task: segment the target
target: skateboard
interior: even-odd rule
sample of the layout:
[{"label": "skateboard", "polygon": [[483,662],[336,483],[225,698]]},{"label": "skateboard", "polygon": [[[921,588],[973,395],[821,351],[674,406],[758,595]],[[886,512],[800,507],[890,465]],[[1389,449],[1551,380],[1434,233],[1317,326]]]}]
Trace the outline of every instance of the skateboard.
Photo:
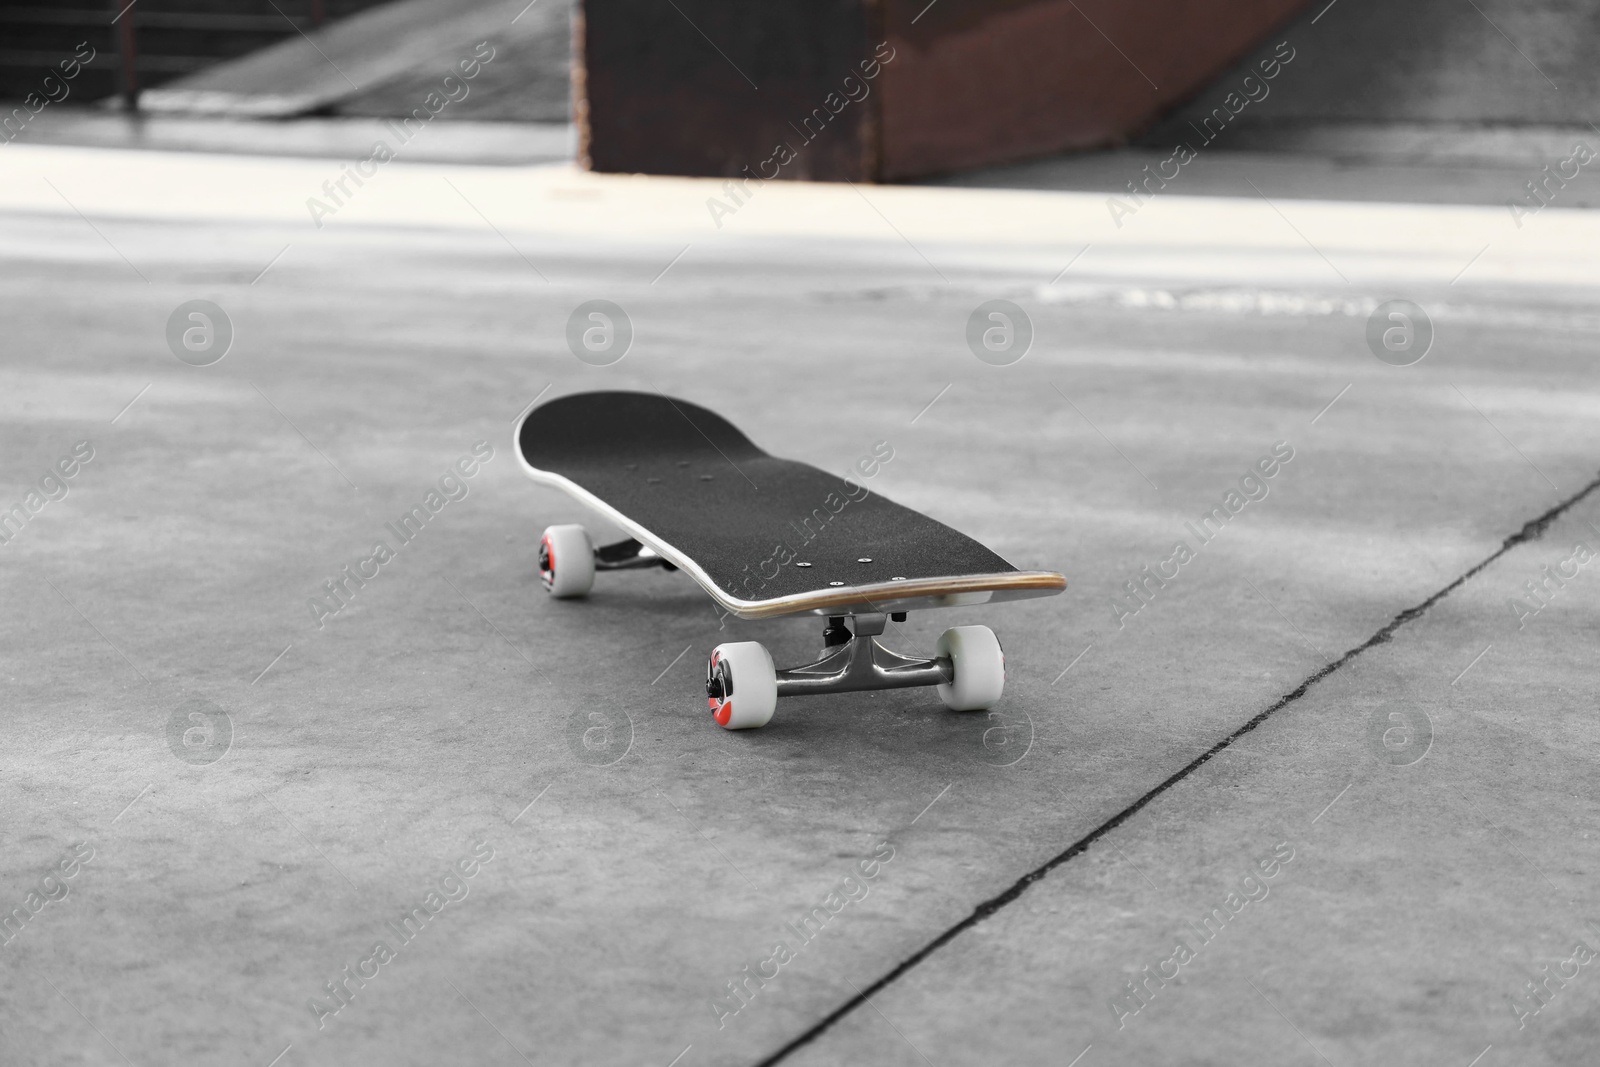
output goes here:
[{"label": "skateboard", "polygon": [[977,624],[946,629],[932,658],[918,659],[893,653],[879,641],[887,626],[917,609],[973,605],[1057,594],[1067,585],[1061,573],[1018,570],[978,541],[866,488],[882,454],[863,456],[847,478],[767,454],[720,414],[687,401],[653,393],[591,392],[556,398],[527,411],[516,428],[516,455],[535,483],[560,489],[631,536],[621,542],[596,546],[582,525],[551,525],[538,542],[538,567],[542,586],[556,599],[583,597],[592,590],[597,572],[656,567],[689,575],[726,613],[752,620],[810,613],[826,619],[822,651],[814,662],[780,671],[760,642],[725,642],[711,651],[707,668],[707,699],[715,721],[727,730],[761,727],[771,720],[779,697],[934,685],[946,706],[961,711],[989,709],[1003,695],[1004,654],[992,630]]}]

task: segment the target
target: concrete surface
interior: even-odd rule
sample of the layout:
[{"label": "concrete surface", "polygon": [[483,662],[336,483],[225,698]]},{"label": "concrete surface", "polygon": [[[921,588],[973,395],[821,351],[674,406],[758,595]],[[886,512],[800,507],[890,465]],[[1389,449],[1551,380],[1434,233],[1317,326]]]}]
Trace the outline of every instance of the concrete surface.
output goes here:
[{"label": "concrete surface", "polygon": [[[1290,702],[1282,700],[1593,483],[1600,467],[1592,217],[1553,206],[1516,228],[1501,209],[1159,197],[1116,228],[1098,195],[924,188],[764,187],[718,229],[705,209],[718,184],[393,162],[318,229],[303,202],[339,170],[325,163],[14,146],[2,158],[6,503],[85,438],[95,455],[1,552],[4,558],[6,907],[87,842],[94,855],[0,952],[0,1056],[10,1062],[503,1063],[1003,1062],[1110,1063],[1316,1060],[1293,1026],[1336,1062],[1468,1062],[1585,1062],[1596,1048],[1587,968],[1522,1032],[1502,1000],[1588,929],[1593,872],[1593,576],[1587,569],[1518,633],[1504,598],[1569,553],[1594,496]],[[717,407],[772,451],[839,467],[883,438],[896,450],[874,488],[976,535],[1019,566],[1060,568],[1073,584],[1055,599],[915,615],[892,638],[909,653],[962,621],[993,624],[1009,653],[1007,699],[988,716],[947,713],[930,693],[900,692],[791,703],[754,735],[719,732],[704,711],[700,664],[717,641],[759,638],[783,661],[812,651],[814,624],[723,622],[681,575],[604,575],[589,602],[551,603],[537,588],[532,545],[544,524],[586,520],[577,506],[519,476],[508,452],[511,422],[535,396],[609,387],[656,388]],[[1282,840],[1297,854],[1215,948],[1115,1032],[1108,998]],[[481,439],[496,454],[427,528],[319,630],[306,602]],[[1134,615],[1114,599],[1280,441],[1295,451],[1267,487]],[[634,321],[634,349],[609,369],[580,364],[562,339],[573,307],[603,296]],[[1422,362],[1395,368],[1367,350],[1368,316],[1393,297],[1420,303],[1438,331]],[[1037,337],[1020,363],[992,368],[965,347],[967,316],[996,297],[1022,305]],[[1378,766],[1366,725],[1381,700],[1410,700],[1432,717],[1435,746],[1419,764]],[[226,358],[195,368],[168,351],[167,319],[192,298],[220,304],[236,330]],[[495,853],[409,945],[388,929],[482,840]],[[818,905],[832,917],[746,1004],[728,992]],[[324,1026],[307,1003],[382,940],[397,952]],[[965,930],[966,917],[1091,836],[1094,840]],[[1193,770],[1193,761],[1278,704],[1260,725]],[[949,933],[942,945],[860,1002],[859,995]]]},{"label": "concrete surface", "polygon": [[[403,164],[422,135],[384,140],[395,158],[386,164],[377,153],[361,187],[347,179],[343,195],[328,189],[348,168],[328,161],[128,152],[117,154],[115,171],[105,169],[103,153],[67,147],[8,146],[0,209],[168,221],[249,221],[315,236],[376,226],[469,228],[516,252],[505,231],[526,230],[591,255],[648,242],[664,267],[688,245],[698,246],[693,258],[774,254],[763,242],[839,242],[853,250],[879,249],[913,270],[914,284],[946,285],[946,269],[1016,270],[1023,266],[1046,300],[1100,299],[1099,279],[1133,282],[1134,290],[1113,299],[1157,299],[1141,287],[1152,280],[1207,286],[1438,286],[1449,294],[1457,284],[1542,284],[1559,293],[1575,286],[1580,293],[1600,279],[1600,264],[1590,251],[1600,229],[1596,215],[1554,204],[1519,218],[1505,208],[1302,201],[1286,211],[1274,196],[1197,199],[1172,189],[1139,199],[1023,190],[997,191],[978,196],[939,188],[769,182],[744,188],[700,180],[588,174],[563,166],[484,168]],[[1340,314],[1367,314],[1378,298],[1359,293]]]},{"label": "concrete surface", "polygon": [[[1474,204],[1501,208],[1514,226],[1510,203],[1524,207],[1539,202],[1525,185],[1544,177],[1542,167],[1568,159],[1577,143],[1600,151],[1600,136],[1542,129],[1537,135],[1489,138],[1433,134],[1433,141],[1367,137],[1367,131],[1346,130],[1340,141],[1324,136],[1308,138],[1299,151],[1215,149],[1203,152],[1179,170],[1171,165],[1175,144],[1159,149],[1137,147],[1064,156],[943,176],[926,184],[966,188],[1015,189],[1091,192],[1138,207],[1128,188],[1145,197],[1145,181],[1161,196],[1263,196],[1277,199],[1429,204]],[[1564,209],[1600,206],[1600,185],[1592,168],[1571,167],[1571,181],[1550,184],[1545,198]],[[1119,210],[1117,216],[1127,227],[1134,223]]]},{"label": "concrete surface", "polygon": [[[1003,1043],[1012,1062],[1149,1063],[1319,1063],[1572,1065],[1595,1061],[1600,997],[1592,966],[1562,965],[1580,945],[1596,948],[1600,913],[1591,884],[1600,848],[1596,838],[1594,648],[1600,625],[1589,567],[1522,623],[1506,603],[1580,544],[1597,546],[1600,502],[1591,494],[1531,542],[1520,544],[1420,618],[1323,681],[1030,890],[1023,899],[971,929],[790,1061],[794,1063],[921,1063],[982,1063]],[[1283,844],[1294,858],[1264,879],[1255,864]],[[1191,962],[1161,966],[1181,942],[1195,954]],[[1128,998],[1128,982],[1141,984],[1142,998]],[[1528,984],[1547,981],[1534,1000]]]},{"label": "concrete surface", "polygon": [[[1545,164],[1567,159],[1576,143],[1600,145],[1589,131],[1535,128],[1441,132],[1436,126],[1390,127],[1340,127],[1339,136],[1273,134],[1264,151],[1220,149],[1201,154],[1157,192],[1163,195],[1226,197],[1257,195],[1278,199],[1430,204],[1471,204],[1504,208],[1508,225],[1517,230],[1508,203],[1532,204],[1526,183],[1542,179]],[[299,118],[267,123],[175,115],[135,116],[82,108],[46,112],[47,121],[30,124],[13,143],[20,145],[113,148],[357,160],[368,157],[379,140],[395,146],[404,162],[522,165],[569,162],[575,157],[576,129],[564,122],[492,121],[461,117],[469,107],[493,113],[507,97],[469,95],[461,111],[447,110],[401,147],[390,119],[343,117]],[[1127,187],[1144,181],[1171,156],[1172,150],[1134,147],[1095,153],[1080,153],[938,177],[919,184],[951,187],[1095,193],[1102,213],[1113,195],[1133,206]],[[1586,209],[1600,202],[1592,166],[1558,187],[1552,183],[1545,194],[1555,208]],[[373,114],[393,113],[384,100],[412,98],[407,90],[376,95]],[[486,68],[476,90],[497,92]],[[1134,224],[1120,213],[1125,228]]]}]

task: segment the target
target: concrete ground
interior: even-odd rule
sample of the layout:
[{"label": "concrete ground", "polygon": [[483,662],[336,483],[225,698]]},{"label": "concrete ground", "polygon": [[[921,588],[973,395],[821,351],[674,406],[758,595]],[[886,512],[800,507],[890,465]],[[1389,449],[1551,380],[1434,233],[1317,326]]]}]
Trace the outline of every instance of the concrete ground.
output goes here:
[{"label": "concrete ground", "polygon": [[[1600,398],[1591,355],[1600,308],[1593,216],[1552,206],[1516,227],[1504,209],[1160,196],[1116,227],[1100,195],[937,188],[761,187],[714,222],[718,183],[391,163],[316,226],[305,203],[341,171],[331,163],[9,145],[0,159],[0,280],[6,303],[0,505],[45,482],[52,499],[0,550],[6,707],[0,905],[28,916],[0,950],[0,1060],[22,1063],[371,1064],[1140,1063],[1592,1063],[1600,1046],[1595,815],[1595,576],[1574,546],[1600,547]],[[537,587],[533,546],[544,524],[589,520],[575,504],[524,479],[509,451],[512,420],[538,396],[613,387],[662,389],[720,409],[769,450],[836,469],[886,439],[895,451],[873,488],[972,533],[1020,567],[1061,569],[1072,583],[1061,598],[912,615],[892,643],[924,654],[946,625],[992,624],[1008,649],[1007,697],[992,713],[957,715],[917,690],[794,702],[758,733],[720,732],[703,706],[702,659],[718,641],[759,638],[784,662],[813,651],[815,623],[725,621],[681,574],[604,574],[588,602],[552,603]],[[626,359],[597,369],[566,350],[566,317],[595,297],[622,304],[636,331]],[[1035,331],[1024,359],[996,368],[967,349],[968,316],[992,298],[1021,305]],[[218,304],[234,329],[226,357],[195,367],[169,348],[168,320],[191,299]],[[1419,363],[1373,355],[1370,319],[1394,298],[1421,305],[1433,342]],[[409,544],[387,530],[481,440],[494,454]],[[382,538],[397,554],[320,626],[307,603]],[[1255,498],[1204,544],[1188,526],[1243,486]],[[1193,556],[1130,601],[1125,588],[1182,542]],[[94,454],[59,490],[45,475],[82,440]],[[1272,478],[1245,477],[1276,450]]]},{"label": "concrete ground", "polygon": [[[1543,130],[1523,138],[1455,139],[1435,153],[1407,157],[1396,153],[1378,158],[1346,151],[1346,146],[1328,137],[1304,153],[1272,149],[1211,151],[1200,155],[1181,169],[1174,165],[1174,145],[1159,149],[1137,147],[1060,156],[928,179],[928,184],[970,188],[1005,188],[1096,193],[1138,210],[1149,189],[1162,195],[1246,197],[1424,204],[1474,204],[1499,208],[1509,224],[1539,202],[1525,185],[1543,178],[1542,166],[1567,160],[1577,143],[1600,147],[1600,140],[1586,131],[1579,137],[1566,130]],[[1572,209],[1600,207],[1600,181],[1589,171],[1569,165],[1573,180],[1545,187],[1550,204]]]}]

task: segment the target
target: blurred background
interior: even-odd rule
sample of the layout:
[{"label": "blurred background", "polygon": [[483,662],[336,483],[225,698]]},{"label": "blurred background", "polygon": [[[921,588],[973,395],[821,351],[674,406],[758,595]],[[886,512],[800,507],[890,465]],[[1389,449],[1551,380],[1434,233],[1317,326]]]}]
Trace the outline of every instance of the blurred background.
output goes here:
[{"label": "blurred background", "polygon": [[[1600,72],[1588,56],[1600,28],[1596,5],[1564,0],[1482,6],[1454,0],[1263,0],[1231,5],[995,0],[745,5],[693,0],[673,5],[632,0],[504,2],[500,0],[149,0],[0,2],[0,85],[7,140],[339,155],[364,147],[383,120],[408,116],[459,62],[465,44],[490,41],[495,58],[437,118],[449,131],[414,149],[425,156],[484,162],[532,162],[571,157],[603,171],[734,176],[759,164],[784,137],[808,150],[777,176],[1120,190],[1144,163],[1167,159],[1179,142],[1234,152],[1334,160],[1335,168],[1300,175],[1288,193],[1503,203],[1506,183],[1478,171],[1544,165],[1590,135],[1600,107]],[[82,46],[94,54],[44,123],[23,102],[53,95],[43,81]],[[855,68],[883,41],[895,55],[872,80]],[[1387,171],[1351,174],[1338,163],[1432,171],[1414,183]],[[1588,182],[1563,194],[1564,207],[1588,204]],[[842,80],[854,73],[866,98],[853,104]],[[1205,193],[1204,178],[1185,181],[1183,192]],[[1202,124],[1220,108],[1227,123]]]}]

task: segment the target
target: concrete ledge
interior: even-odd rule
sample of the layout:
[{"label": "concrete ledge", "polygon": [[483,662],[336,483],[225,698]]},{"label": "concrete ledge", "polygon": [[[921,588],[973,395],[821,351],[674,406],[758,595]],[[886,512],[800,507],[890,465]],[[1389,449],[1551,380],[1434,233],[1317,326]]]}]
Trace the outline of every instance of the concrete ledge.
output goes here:
[{"label": "concrete ledge", "polygon": [[[396,140],[389,121],[381,118],[304,118],[275,121],[181,115],[133,116],[122,113],[65,110],[50,115],[50,121],[30,125],[14,144],[23,145],[216,153],[222,155],[313,157],[348,159],[365,158],[379,139]],[[405,146],[408,161],[498,165],[559,162],[573,159],[575,140],[573,128],[567,123],[493,122],[453,119],[434,122]]]},{"label": "concrete ledge", "polygon": [[1504,207],[1267,199],[1263,196],[1195,197],[1164,193],[1148,198],[1131,217],[1112,218],[1105,194],[888,185],[865,191],[847,184],[772,182],[747,188],[734,211],[712,214],[708,203],[733,203],[732,183],[706,179],[598,175],[561,165],[520,168],[408,163],[409,144],[338,203],[315,220],[308,207],[342,171],[325,161],[13,145],[0,150],[0,211],[130,218],[255,221],[316,229],[389,225],[483,231],[486,219],[501,230],[565,240],[692,242],[707,249],[765,237],[810,243],[842,240],[880,247],[920,263],[982,264],[987,256],[1039,255],[1044,284],[1089,245],[1083,268],[1102,274],[1205,282],[1319,286],[1413,281],[1600,286],[1600,215],[1551,206],[1516,225]]},{"label": "concrete ledge", "polygon": [[[1600,133],[1593,126],[1496,123],[1257,120],[1241,119],[1218,145],[1219,150],[1300,153],[1367,162],[1411,164],[1468,163],[1502,167],[1539,166],[1570,155],[1575,143],[1584,142],[1600,150]],[[1140,139],[1140,144],[1155,148],[1167,147],[1169,140],[1182,140],[1188,130],[1186,122],[1164,123],[1160,131]]]}]

